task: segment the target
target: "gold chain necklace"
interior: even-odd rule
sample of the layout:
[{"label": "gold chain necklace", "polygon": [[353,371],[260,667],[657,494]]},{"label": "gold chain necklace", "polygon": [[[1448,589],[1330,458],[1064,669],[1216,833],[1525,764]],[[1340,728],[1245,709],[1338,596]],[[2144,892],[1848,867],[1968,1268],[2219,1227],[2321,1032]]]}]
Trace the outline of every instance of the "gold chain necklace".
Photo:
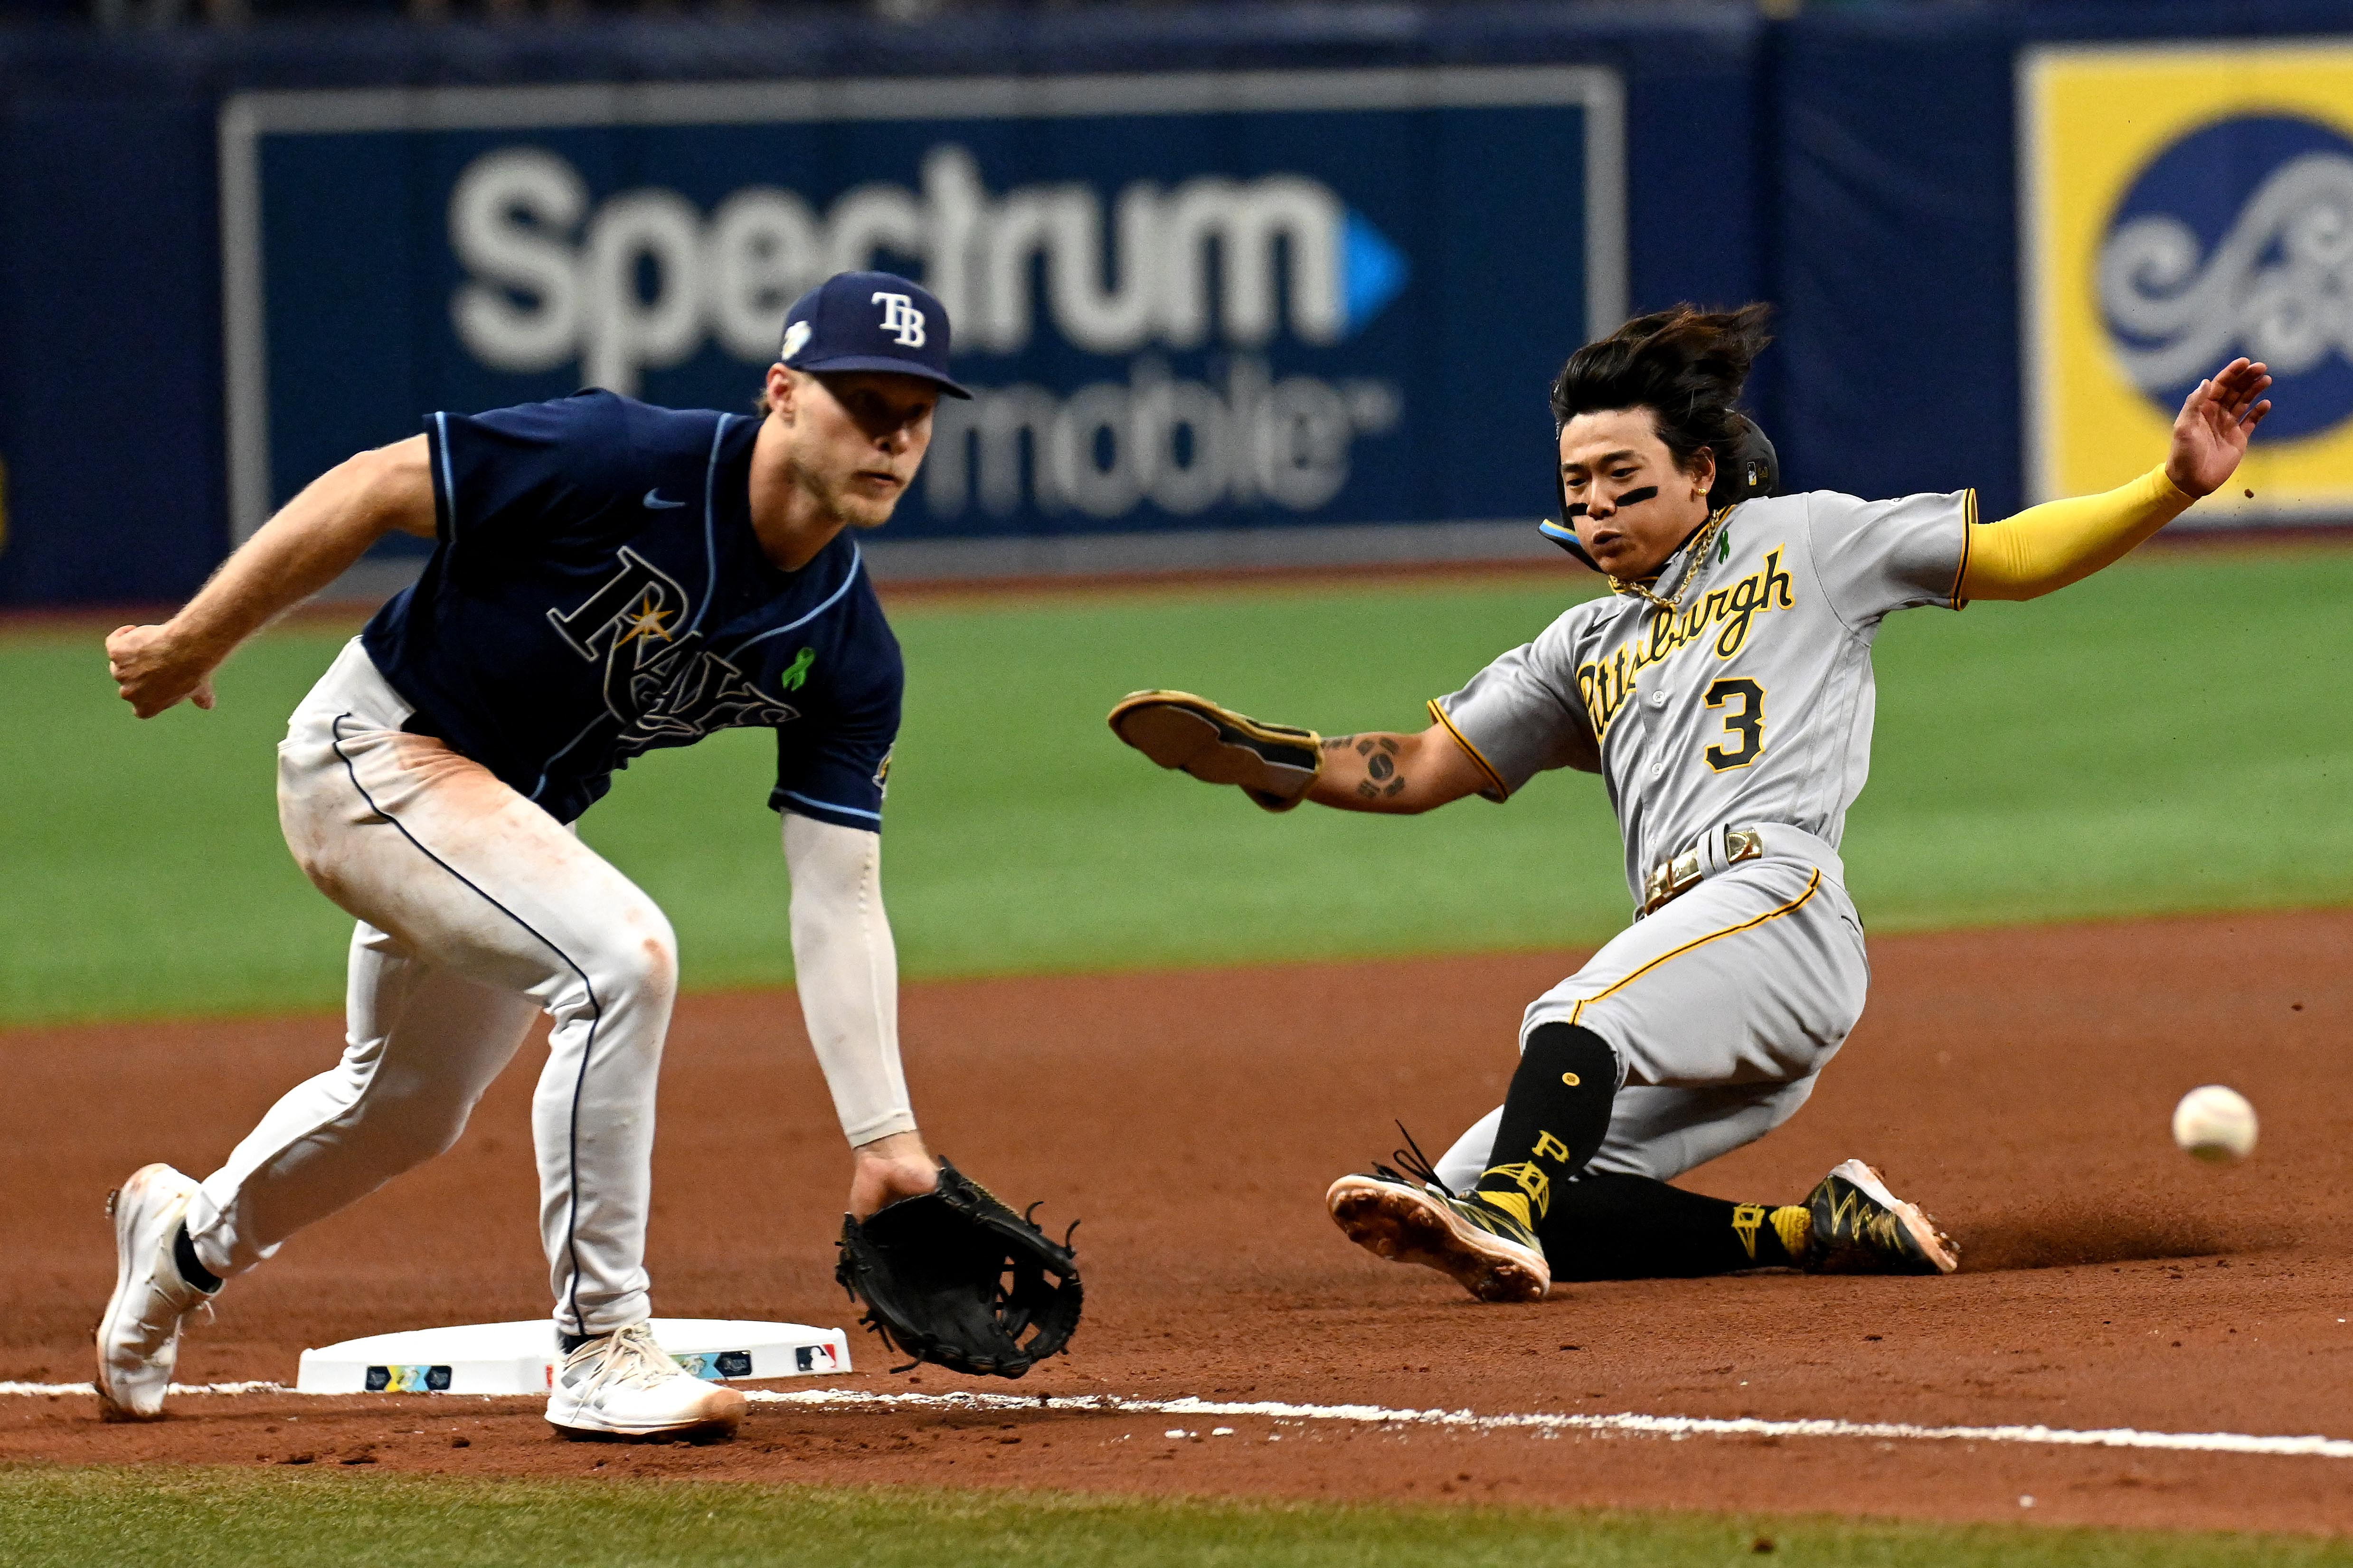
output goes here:
[{"label": "gold chain necklace", "polygon": [[1679,612],[1682,604],[1704,570],[1708,553],[1731,514],[1732,508],[1727,507],[1714,513],[1692,545],[1682,581],[1672,597],[1662,597],[1639,582],[1612,576],[1607,579],[1613,593],[1640,598],[1672,616]]}]

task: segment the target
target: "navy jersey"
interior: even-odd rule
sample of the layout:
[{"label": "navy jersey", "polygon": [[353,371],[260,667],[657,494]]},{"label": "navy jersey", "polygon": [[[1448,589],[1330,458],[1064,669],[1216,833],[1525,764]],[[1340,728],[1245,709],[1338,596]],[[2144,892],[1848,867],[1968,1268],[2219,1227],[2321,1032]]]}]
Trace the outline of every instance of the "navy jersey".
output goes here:
[{"label": "navy jersey", "polygon": [[661,409],[599,390],[479,415],[436,414],[427,420],[439,541],[419,580],[384,606],[364,630],[364,647],[385,679],[419,710],[408,728],[438,736],[565,822],[575,818],[608,789],[612,772],[653,748],[689,744],[721,728],[773,727],[779,752],[772,806],[843,826],[879,831],[885,775],[901,714],[903,663],[851,538],[841,533],[797,573],[779,571],[762,552],[749,518],[748,468],[760,421],[753,416]]}]

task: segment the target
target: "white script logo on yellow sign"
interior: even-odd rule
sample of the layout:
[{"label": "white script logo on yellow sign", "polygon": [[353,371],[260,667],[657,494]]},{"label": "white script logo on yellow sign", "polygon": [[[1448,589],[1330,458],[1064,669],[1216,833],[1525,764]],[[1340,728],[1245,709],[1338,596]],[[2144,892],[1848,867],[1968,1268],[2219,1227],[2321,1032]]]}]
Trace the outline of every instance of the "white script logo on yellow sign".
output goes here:
[{"label": "white script logo on yellow sign", "polygon": [[2353,511],[2353,45],[2049,48],[2024,56],[2020,75],[2021,268],[2025,310],[2029,489],[2034,500],[2111,489],[2146,469],[2162,449],[2175,411],[2196,381],[2241,353],[2267,362],[2276,380],[2274,408],[2235,483],[2200,510],[2251,522]]}]

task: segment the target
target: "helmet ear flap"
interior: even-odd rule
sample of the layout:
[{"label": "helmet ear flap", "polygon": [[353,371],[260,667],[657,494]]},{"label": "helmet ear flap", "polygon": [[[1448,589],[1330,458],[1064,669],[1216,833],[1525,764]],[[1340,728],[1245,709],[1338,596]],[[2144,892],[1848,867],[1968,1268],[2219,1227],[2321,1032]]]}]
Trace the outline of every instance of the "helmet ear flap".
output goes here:
[{"label": "helmet ear flap", "polygon": [[1728,449],[1717,449],[1717,474],[1709,496],[1710,510],[1718,510],[1749,500],[1778,494],[1780,473],[1777,452],[1759,426],[1746,416],[1734,413],[1739,433]]}]

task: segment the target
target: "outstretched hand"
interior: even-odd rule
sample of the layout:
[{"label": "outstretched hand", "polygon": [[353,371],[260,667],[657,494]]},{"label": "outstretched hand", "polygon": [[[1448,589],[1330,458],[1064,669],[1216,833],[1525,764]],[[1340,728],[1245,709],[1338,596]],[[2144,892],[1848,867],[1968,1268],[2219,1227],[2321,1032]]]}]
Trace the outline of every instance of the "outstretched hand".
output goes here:
[{"label": "outstretched hand", "polygon": [[2211,493],[2228,481],[2245,455],[2253,429],[2271,410],[2272,403],[2261,396],[2273,382],[2263,363],[2242,357],[2231,363],[2209,380],[2202,381],[2189,393],[2174,425],[2166,468],[2168,478],[2186,494],[2197,499]]}]

